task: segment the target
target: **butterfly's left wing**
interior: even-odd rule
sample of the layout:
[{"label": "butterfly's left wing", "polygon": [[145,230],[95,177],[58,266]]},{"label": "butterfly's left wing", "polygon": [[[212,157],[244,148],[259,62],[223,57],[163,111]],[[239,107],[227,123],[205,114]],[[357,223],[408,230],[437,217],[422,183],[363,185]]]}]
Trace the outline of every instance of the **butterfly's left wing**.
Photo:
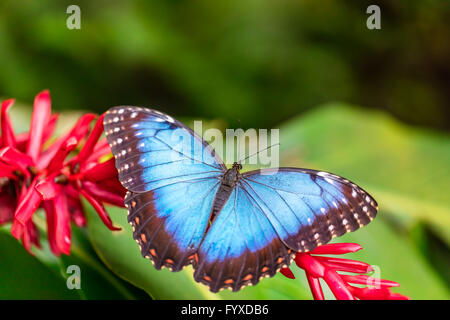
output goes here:
[{"label": "butterfly's left wing", "polygon": [[342,177],[327,172],[295,168],[280,168],[276,169],[263,169],[244,173],[241,182],[253,200],[255,205],[262,210],[275,229],[278,235],[287,246],[296,251],[304,252],[312,250],[318,246],[327,243],[333,238],[355,230],[367,224],[375,218],[378,208],[376,201],[365,191],[354,183]]},{"label": "butterfly's left wing", "polygon": [[120,182],[129,191],[124,202],[128,209],[128,221],[132,224],[134,237],[140,246],[142,255],[150,259],[158,270],[163,266],[179,272],[185,265],[190,264],[207,228],[214,197],[220,184],[220,179],[225,169],[223,162],[203,139],[182,123],[165,114],[155,110],[130,106],[119,106],[110,109],[105,115],[104,126],[107,138],[113,152]]}]

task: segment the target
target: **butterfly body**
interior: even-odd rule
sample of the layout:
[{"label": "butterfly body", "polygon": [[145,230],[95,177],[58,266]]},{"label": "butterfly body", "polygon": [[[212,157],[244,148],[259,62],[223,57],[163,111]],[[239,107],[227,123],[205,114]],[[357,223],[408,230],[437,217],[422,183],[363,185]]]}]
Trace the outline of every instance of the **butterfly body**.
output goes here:
[{"label": "butterfly body", "polygon": [[215,197],[213,202],[211,216],[210,220],[211,224],[217,214],[219,213],[229,198],[232,192],[239,180],[240,176],[239,170],[242,168],[240,164],[234,163],[232,168],[231,168],[226,171],[221,179],[221,183]]},{"label": "butterfly body", "polygon": [[328,242],[334,237],[353,231],[370,222],[376,216],[377,204],[369,194],[349,180],[327,172],[297,168],[281,168],[263,169],[241,173],[242,165],[236,162],[229,170],[214,151],[203,139],[182,123],[159,111],[137,107],[122,106],[109,109],[104,118],[105,132],[115,158],[120,180],[128,192],[124,200],[128,210],[128,220],[134,228],[133,236],[140,246],[142,255],[149,258],[157,269],[165,267],[177,272],[187,265],[192,264],[194,269],[194,279],[209,286],[214,293],[226,287],[236,291],[247,285],[258,283],[261,278],[273,276],[282,267],[289,265],[295,252],[306,252]]}]

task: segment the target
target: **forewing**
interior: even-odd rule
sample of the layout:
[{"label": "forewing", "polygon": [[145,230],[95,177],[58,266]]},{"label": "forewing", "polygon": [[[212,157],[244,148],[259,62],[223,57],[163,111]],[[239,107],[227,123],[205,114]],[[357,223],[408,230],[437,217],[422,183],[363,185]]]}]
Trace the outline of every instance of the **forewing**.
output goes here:
[{"label": "forewing", "polygon": [[110,109],[106,114],[104,120],[104,127],[106,136],[116,160],[116,167],[119,173],[119,179],[126,189],[133,192],[144,192],[158,187],[185,180],[211,177],[221,173],[226,169],[221,159],[215,155],[214,150],[200,137],[180,122],[167,115],[155,110],[138,107],[119,106]]},{"label": "forewing", "polygon": [[257,205],[264,213],[276,231],[279,236],[288,247],[296,251],[304,252],[312,250],[318,246],[327,243],[334,237],[342,235],[347,232],[354,231],[367,224],[375,218],[378,207],[376,201],[365,191],[354,183],[346,179],[327,172],[294,168],[281,168],[277,169],[263,169],[244,173],[241,180],[247,191]]}]

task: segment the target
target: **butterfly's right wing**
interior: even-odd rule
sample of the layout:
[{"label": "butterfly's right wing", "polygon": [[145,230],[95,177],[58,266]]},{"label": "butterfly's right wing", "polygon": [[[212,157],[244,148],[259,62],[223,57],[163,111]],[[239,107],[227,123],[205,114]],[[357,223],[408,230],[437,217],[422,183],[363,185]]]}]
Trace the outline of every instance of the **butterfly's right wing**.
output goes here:
[{"label": "butterfly's right wing", "polygon": [[296,168],[268,168],[243,173],[223,208],[213,221],[199,249],[193,265],[195,271],[194,279],[209,286],[211,291],[216,292],[227,287],[236,291],[249,284],[255,285],[263,277],[275,275],[280,268],[290,264],[293,253],[309,251],[328,242],[334,237],[353,231],[369,223],[377,215],[377,202],[364,190],[349,180],[327,172]]},{"label": "butterfly's right wing", "polygon": [[297,168],[267,168],[243,173],[240,181],[252,199],[253,203],[263,212],[277,232],[279,236],[288,247],[295,251],[305,252],[327,243],[333,238],[356,230],[372,221],[377,214],[378,206],[374,198],[359,186],[344,178],[328,172]]},{"label": "butterfly's right wing", "polygon": [[119,180],[128,191],[125,201],[128,211],[128,219],[134,229],[134,237],[140,246],[142,255],[150,258],[157,269],[165,266],[176,272],[192,261],[195,252],[200,244],[207,227],[214,197],[220,185],[220,179],[226,167],[205,141],[184,125],[171,117],[154,110],[137,107],[120,106],[111,109],[105,114],[104,123],[106,135],[116,160],[116,166],[119,172]]}]

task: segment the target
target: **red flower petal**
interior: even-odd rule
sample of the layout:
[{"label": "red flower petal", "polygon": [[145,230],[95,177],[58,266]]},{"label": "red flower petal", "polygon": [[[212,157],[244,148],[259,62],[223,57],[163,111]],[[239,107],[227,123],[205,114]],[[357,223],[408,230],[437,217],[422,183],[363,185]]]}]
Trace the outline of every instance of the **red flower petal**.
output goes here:
[{"label": "red flower petal", "polygon": [[121,228],[115,227],[113,225],[111,219],[105,209],[103,205],[87,192],[85,190],[81,189],[80,188],[80,193],[85,197],[88,202],[92,205],[99,215],[99,216],[105,225],[111,230],[118,231],[116,230],[121,230]]},{"label": "red flower petal", "polygon": [[47,142],[52,136],[56,127],[57,121],[59,117],[59,114],[52,114],[46,127],[46,129],[43,134],[43,143]]},{"label": "red flower petal", "polygon": [[19,240],[20,239],[22,238],[25,228],[25,226],[16,220],[13,220],[13,222],[11,228],[11,232],[14,237]]},{"label": "red flower petal", "polygon": [[9,178],[15,180],[18,178],[14,173],[14,172],[16,169],[16,168],[8,164],[2,162],[0,157],[0,177],[5,178]]},{"label": "red flower petal", "polygon": [[[58,115],[51,115],[51,101],[49,92],[45,90],[36,96],[29,132],[15,135],[7,112],[15,100],[2,101],[0,113],[0,206],[3,208],[0,223],[13,220],[11,231],[16,238],[21,239],[25,248],[30,251],[32,244],[39,245],[37,230],[31,219],[35,211],[42,205],[46,211],[48,226],[48,237],[51,249],[56,255],[70,253],[71,231],[71,221],[80,226],[85,225],[86,220],[79,194],[84,196],[97,212],[107,227],[113,230],[121,230],[114,226],[102,203],[106,202],[124,207],[123,200],[125,190],[118,181],[113,159],[100,163],[101,157],[110,155],[111,151],[106,139],[99,140],[103,132],[103,114],[99,118],[90,133],[91,122],[97,117],[93,114],[86,114],[79,118],[71,130],[43,149],[44,144],[51,139],[58,119]],[[67,161],[66,159],[79,143],[86,140],[78,155]],[[71,170],[76,162],[79,162],[79,171]],[[69,180],[60,179],[64,174]]]},{"label": "red flower petal", "polygon": [[33,221],[30,220],[27,224],[26,227],[26,232],[28,233],[30,242],[39,248],[41,247],[39,241],[39,234],[38,230],[33,222]]},{"label": "red flower petal", "polygon": [[291,279],[295,279],[295,277],[291,270],[287,267],[280,269],[280,273],[284,275],[286,277]]},{"label": "red flower petal", "polygon": [[56,155],[56,154],[60,149],[63,144],[68,140],[73,137],[78,141],[81,141],[88,132],[90,122],[95,118],[95,114],[85,114],[79,119],[70,132],[66,134],[59,138],[48,147],[41,155],[35,166],[40,170],[42,170],[48,166],[50,162]]},{"label": "red flower petal", "polygon": [[[377,279],[366,275],[353,275],[341,274],[336,271],[340,271],[358,273],[366,273],[373,270],[369,264],[354,260],[345,259],[323,256],[311,255],[314,254],[343,254],[360,250],[362,246],[352,243],[346,243],[342,244],[332,244],[322,246],[308,253],[297,253],[295,259],[296,264],[306,272],[307,279],[314,298],[319,301],[324,298],[319,278],[323,279],[338,300],[371,299],[410,299],[400,294],[392,293],[389,288],[400,285],[395,282],[381,279]],[[366,287],[361,288],[350,285],[349,283],[353,283],[362,285],[366,285]],[[284,269],[282,273],[287,273]]]},{"label": "red flower petal", "polygon": [[15,137],[15,141],[16,139],[15,145],[16,149],[24,153],[26,153],[26,147],[27,149],[29,135],[28,132],[22,132],[24,133],[16,134]]},{"label": "red flower petal", "polygon": [[54,182],[55,174],[41,181],[36,184],[36,189],[40,195],[42,200],[49,200],[53,199],[60,193],[61,189],[61,185]]},{"label": "red flower petal", "polygon": [[33,214],[39,206],[41,202],[41,198],[39,194],[35,188],[37,181],[36,177],[32,182],[30,186],[26,191],[23,197],[19,201],[18,205],[15,212],[15,216],[12,228],[12,233],[18,240],[21,234],[19,234],[22,230],[18,228],[18,224],[24,226],[30,219]]},{"label": "red flower petal", "polygon": [[106,138],[102,138],[96,145],[94,149],[94,152],[86,159],[85,164],[88,164],[92,162],[96,163],[100,158],[111,153],[111,149],[108,143]]},{"label": "red flower petal", "polygon": [[1,107],[1,130],[2,146],[4,147],[8,146],[15,147],[16,144],[15,139],[14,131],[13,130],[11,121],[10,121],[8,113],[7,113],[9,109],[13,104],[15,100],[13,99],[10,99],[3,101]]},{"label": "red flower petal", "polygon": [[86,218],[84,214],[83,207],[78,195],[75,197],[67,197],[68,204],[69,208],[69,213],[70,211],[72,221],[78,226],[83,228],[86,224]]},{"label": "red flower petal", "polygon": [[358,251],[362,249],[362,248],[359,244],[353,243],[336,243],[334,244],[330,244],[322,245],[318,247],[310,252],[312,254],[344,254]]},{"label": "red flower petal", "polygon": [[389,297],[390,300],[409,300],[411,299],[407,296],[402,295],[398,293],[391,293],[391,295]]},{"label": "red flower petal", "polygon": [[95,146],[103,132],[103,122],[104,114],[102,114],[97,120],[94,127],[89,136],[86,142],[77,157],[77,162],[81,163],[85,161],[93,152]]},{"label": "red flower petal", "polygon": [[297,253],[295,259],[297,266],[303,269],[310,274],[315,277],[323,277],[325,273],[325,267],[317,260],[313,257],[307,253]]},{"label": "red flower petal", "polygon": [[67,199],[72,221],[78,226],[82,227],[86,225],[86,218],[84,212],[82,203],[80,199],[78,190],[73,187],[73,186],[69,184],[64,187],[64,193],[67,195]]},{"label": "red flower petal", "polygon": [[32,243],[33,244],[40,248],[38,231],[37,229],[31,220],[29,220],[25,226],[20,225],[19,230],[20,228],[20,239],[22,239],[22,243],[27,252],[28,252],[33,255],[33,253],[31,250]]},{"label": "red flower petal", "polygon": [[80,194],[78,189],[76,189],[76,187],[70,184],[68,184],[64,186],[64,192],[69,196],[67,197],[75,198],[79,198],[79,194]]},{"label": "red flower petal", "polygon": [[26,251],[32,254],[31,249],[31,240],[29,235],[24,225],[22,228],[21,235],[22,243]]},{"label": "red flower petal", "polygon": [[47,148],[42,152],[36,164],[36,167],[39,171],[44,170],[47,168],[51,160],[53,159],[63,143],[67,140],[68,135],[64,135],[55,141]]},{"label": "red flower petal", "polygon": [[107,189],[119,195],[123,198],[125,197],[127,191],[122,185],[119,181],[117,177],[111,179],[103,180],[96,182],[98,183],[103,187],[101,188]]},{"label": "red flower petal", "polygon": [[50,162],[48,166],[48,171],[50,172],[54,172],[60,170],[63,166],[64,161],[68,154],[75,149],[78,143],[78,140],[74,137],[70,137],[63,143]]},{"label": "red flower petal", "polygon": [[323,278],[335,296],[337,300],[353,300],[355,299],[351,292],[342,279],[339,274],[332,269],[331,268],[327,268],[325,272],[325,274]]},{"label": "red flower petal", "polygon": [[120,207],[124,207],[124,200],[122,196],[102,188],[97,184],[88,181],[84,181],[82,184],[82,188],[84,189],[90,194],[102,202],[106,202]]},{"label": "red flower petal", "polygon": [[331,267],[337,270],[342,271],[357,273],[367,273],[373,270],[369,264],[362,262],[354,260],[346,259],[334,258],[318,256],[314,257],[326,266]]},{"label": "red flower petal", "polygon": [[96,114],[83,114],[74,126],[70,132],[67,138],[74,137],[79,141],[81,141],[86,135],[89,131],[89,127],[91,122],[96,118]]},{"label": "red flower petal", "polygon": [[12,221],[14,217],[14,215],[16,203],[15,199],[7,190],[8,186],[6,186],[2,188],[0,195],[0,225],[4,224],[4,223]]},{"label": "red flower petal", "polygon": [[21,171],[21,172],[27,176],[31,176],[27,168],[33,166],[33,162],[31,158],[27,155],[22,153],[16,149],[12,147],[5,147],[0,150],[0,159],[11,166],[15,167]]},{"label": "red flower petal", "polygon": [[53,253],[58,257],[61,253],[56,243],[55,217],[55,215],[53,201],[44,201],[43,204],[46,213],[47,229],[47,235],[50,248]]},{"label": "red flower petal", "polygon": [[104,162],[93,164],[88,170],[84,171],[84,178],[87,180],[95,182],[96,181],[110,179],[117,179],[118,174],[115,165],[115,160],[116,159],[112,158]]},{"label": "red flower petal", "polygon": [[397,287],[400,285],[396,282],[382,279],[378,279],[370,276],[364,275],[341,275],[341,276],[345,282],[351,283],[367,285],[378,285],[388,287]]},{"label": "red flower petal", "polygon": [[362,300],[384,300],[389,299],[389,298],[391,294],[389,289],[387,288],[366,288],[368,287],[361,288],[357,287],[349,286],[349,288],[355,297]]},{"label": "red flower petal", "polygon": [[48,90],[44,90],[35,97],[34,105],[29,134],[29,139],[26,153],[36,162],[39,156],[43,142],[43,135],[45,131],[49,121],[51,112],[51,101],[50,96]]},{"label": "red flower petal", "polygon": [[68,255],[70,254],[71,238],[70,214],[69,212],[67,200],[65,194],[59,194],[53,201],[55,215],[54,216],[55,237],[56,245],[61,252]]},{"label": "red flower petal", "polygon": [[307,273],[306,275],[310,289],[313,295],[313,298],[316,300],[324,300],[324,296],[321,285],[319,279],[314,277]]}]

